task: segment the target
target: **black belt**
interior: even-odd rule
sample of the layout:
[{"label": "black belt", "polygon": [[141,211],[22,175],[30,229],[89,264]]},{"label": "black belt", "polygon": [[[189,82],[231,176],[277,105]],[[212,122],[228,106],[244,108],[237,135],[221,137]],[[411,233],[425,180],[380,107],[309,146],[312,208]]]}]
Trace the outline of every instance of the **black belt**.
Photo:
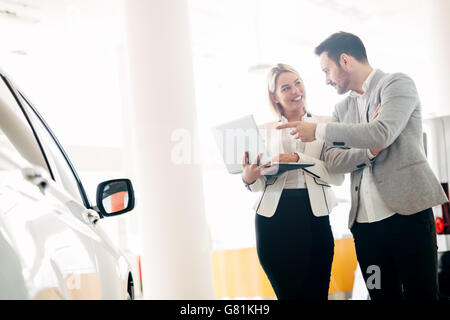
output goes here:
[{"label": "black belt", "polygon": [[306,197],[304,196],[308,195],[308,190],[305,188],[302,188],[298,189],[283,189],[282,194],[282,196],[289,197]]}]

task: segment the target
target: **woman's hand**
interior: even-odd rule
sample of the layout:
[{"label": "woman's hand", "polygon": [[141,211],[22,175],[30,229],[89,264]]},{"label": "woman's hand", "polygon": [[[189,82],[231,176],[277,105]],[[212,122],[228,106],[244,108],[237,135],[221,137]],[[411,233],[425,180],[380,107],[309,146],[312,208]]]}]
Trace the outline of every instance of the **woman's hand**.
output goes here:
[{"label": "woman's hand", "polygon": [[293,153],[289,154],[282,153],[272,158],[272,162],[298,162],[299,160],[299,156],[297,153]]},{"label": "woman's hand", "polygon": [[245,152],[242,166],[243,168],[242,176],[242,180],[247,184],[249,185],[253,183],[262,175],[261,170],[269,164],[270,164],[270,161],[262,165],[259,165],[260,157],[261,159],[262,154],[259,154],[255,160],[252,164],[249,164],[248,153],[249,152]]}]

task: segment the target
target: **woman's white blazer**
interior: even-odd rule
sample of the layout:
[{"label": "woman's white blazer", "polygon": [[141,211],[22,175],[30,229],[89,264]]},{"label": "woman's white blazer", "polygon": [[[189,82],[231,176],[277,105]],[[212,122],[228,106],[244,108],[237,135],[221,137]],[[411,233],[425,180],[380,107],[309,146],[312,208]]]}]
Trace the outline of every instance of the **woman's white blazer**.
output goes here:
[{"label": "woman's white blazer", "polygon": [[[313,214],[318,217],[329,215],[334,207],[338,204],[330,184],[337,185],[341,185],[344,180],[344,174],[329,174],[325,163],[321,160],[326,149],[323,141],[316,140],[312,142],[305,143],[305,148],[303,153],[297,152],[299,156],[299,163],[313,163],[316,165],[299,170],[305,170],[304,178],[308,191]],[[248,187],[252,192],[261,192],[254,206],[255,211],[259,214],[266,217],[272,217],[276,211],[287,177],[288,171],[276,177],[262,176]],[[275,129],[281,122],[273,122],[258,126],[263,137],[265,137],[266,147],[271,157],[281,153],[285,153],[283,147],[281,131]],[[314,122],[330,122],[330,117],[324,117],[312,116],[308,114],[304,116],[303,121]]]}]

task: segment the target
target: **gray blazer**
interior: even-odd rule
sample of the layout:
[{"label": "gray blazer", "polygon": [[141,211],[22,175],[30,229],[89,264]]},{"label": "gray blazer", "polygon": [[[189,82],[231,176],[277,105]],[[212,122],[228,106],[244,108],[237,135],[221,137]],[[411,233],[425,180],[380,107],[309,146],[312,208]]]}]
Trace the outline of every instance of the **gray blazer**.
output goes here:
[{"label": "gray blazer", "polygon": [[[448,200],[440,184],[429,165],[424,152],[422,128],[421,105],[413,79],[402,73],[386,74],[377,69],[370,83],[365,115],[369,122],[379,103],[382,105],[377,118],[369,123],[360,123],[360,118],[356,98],[349,96],[336,105],[332,118],[333,123],[328,124],[325,131],[325,142],[328,147],[324,159],[330,173],[346,173],[351,172],[351,198],[352,202],[349,220],[349,228],[351,228],[356,218],[359,199],[359,192],[363,169],[368,165],[372,171],[377,189],[385,203],[391,210],[403,215],[410,215],[443,203]],[[367,154],[368,148],[386,148],[370,161]]]}]

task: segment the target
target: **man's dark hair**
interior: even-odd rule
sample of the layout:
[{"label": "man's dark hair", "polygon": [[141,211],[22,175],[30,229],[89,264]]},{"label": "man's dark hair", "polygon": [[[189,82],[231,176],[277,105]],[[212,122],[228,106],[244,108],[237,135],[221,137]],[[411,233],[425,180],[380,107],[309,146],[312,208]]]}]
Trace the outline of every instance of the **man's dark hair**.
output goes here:
[{"label": "man's dark hair", "polygon": [[360,38],[353,34],[341,31],[333,34],[323,41],[320,45],[315,48],[315,54],[319,56],[324,52],[327,52],[328,57],[336,63],[339,68],[340,66],[340,56],[344,53],[354,57],[358,61],[363,63],[367,63],[368,61],[365,47]]}]

